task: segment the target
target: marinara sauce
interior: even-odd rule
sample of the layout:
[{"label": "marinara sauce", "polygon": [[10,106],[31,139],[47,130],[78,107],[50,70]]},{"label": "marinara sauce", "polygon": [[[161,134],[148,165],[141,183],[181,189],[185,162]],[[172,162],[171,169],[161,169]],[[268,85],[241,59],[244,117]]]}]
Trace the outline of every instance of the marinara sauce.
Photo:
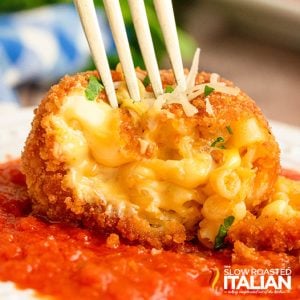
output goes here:
[{"label": "marinara sauce", "polygon": [[[14,281],[19,288],[32,288],[42,295],[48,295],[58,299],[88,300],[99,299],[226,299],[255,299],[261,296],[245,295],[231,295],[223,292],[223,266],[231,264],[232,250],[210,251],[198,248],[192,245],[187,245],[177,252],[148,249],[138,245],[128,245],[123,240],[119,243],[117,235],[108,236],[74,226],[61,224],[52,224],[44,220],[31,215],[31,203],[27,193],[24,177],[19,170],[19,161],[13,161],[0,165],[0,281]],[[262,294],[263,299],[300,299],[300,282],[297,270],[293,270],[293,290],[287,294]],[[266,251],[260,253],[260,257],[265,254],[271,265],[278,265],[280,259],[278,254],[271,254]],[[299,179],[299,174],[294,176]],[[241,267],[252,267],[245,265]],[[236,268],[242,266],[232,266]]]}]

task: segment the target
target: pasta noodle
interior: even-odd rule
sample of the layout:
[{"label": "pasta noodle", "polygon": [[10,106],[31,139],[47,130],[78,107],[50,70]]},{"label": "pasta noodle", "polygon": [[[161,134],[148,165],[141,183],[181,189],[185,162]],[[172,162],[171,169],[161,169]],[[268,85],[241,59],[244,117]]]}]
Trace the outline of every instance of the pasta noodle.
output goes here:
[{"label": "pasta noodle", "polygon": [[227,199],[234,199],[241,187],[241,182],[239,177],[237,173],[229,169],[219,168],[211,172],[210,177],[210,182],[212,186],[216,193]]},{"label": "pasta noodle", "polygon": [[239,122],[235,124],[232,125],[232,127],[234,134],[230,140],[230,144],[234,146],[239,148],[241,147],[250,145],[255,143],[262,142],[265,140],[265,134],[261,128],[260,127],[256,119],[255,118],[251,118],[243,122]]},{"label": "pasta noodle", "polygon": [[[209,84],[216,89],[204,96],[211,75],[205,73],[197,74],[197,93],[202,93],[188,102],[189,92],[179,90],[170,71],[163,72],[163,86],[172,85],[175,91],[154,98],[150,85],[146,87],[141,83],[142,75],[138,80],[142,100],[136,103],[131,99],[119,64],[116,73],[116,91],[119,107],[115,110],[107,103],[104,91],[92,99],[86,99],[86,90],[92,74],[97,83],[96,73],[84,73],[75,77],[68,77],[50,91],[37,111],[33,127],[22,158],[30,194],[34,202],[35,212],[47,216],[50,220],[63,219],[80,221],[102,229],[108,228],[131,240],[138,240],[155,247],[181,243],[196,237],[207,246],[212,247],[220,225],[231,215],[236,223],[243,219],[248,211],[256,209],[270,194],[279,168],[278,147],[261,113],[252,100],[239,90],[226,82]],[[286,183],[278,182],[278,190],[262,214],[280,214],[285,211],[290,213],[300,205],[291,195],[292,187],[282,190]],[[213,115],[207,111],[207,100],[213,108]],[[53,185],[56,189],[55,194],[50,190]],[[42,165],[36,174],[36,165]],[[213,75],[212,80],[216,81],[217,77]]]}]

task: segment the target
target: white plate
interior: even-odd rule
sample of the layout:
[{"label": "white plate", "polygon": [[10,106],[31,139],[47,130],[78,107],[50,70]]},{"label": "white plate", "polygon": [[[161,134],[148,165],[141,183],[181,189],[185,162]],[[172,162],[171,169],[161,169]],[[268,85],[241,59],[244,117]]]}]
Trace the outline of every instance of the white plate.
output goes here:
[{"label": "white plate", "polygon": [[40,297],[36,296],[36,294],[34,290],[30,289],[23,290],[17,289],[14,283],[10,282],[0,282],[0,299],[3,300],[40,300],[51,299],[48,297]]},{"label": "white plate", "polygon": [[[0,106],[0,162],[8,159],[6,158],[18,158],[23,148],[24,143],[30,129],[33,116],[33,108],[25,108],[21,109],[13,107],[4,108]],[[274,121],[270,121],[274,133],[280,145],[282,152],[281,157],[283,167],[300,170],[300,128],[295,127],[282,123]],[[14,284],[7,282],[9,283],[0,283],[0,299],[13,300],[28,300],[39,299],[34,295],[34,291],[30,290],[17,290]]]}]

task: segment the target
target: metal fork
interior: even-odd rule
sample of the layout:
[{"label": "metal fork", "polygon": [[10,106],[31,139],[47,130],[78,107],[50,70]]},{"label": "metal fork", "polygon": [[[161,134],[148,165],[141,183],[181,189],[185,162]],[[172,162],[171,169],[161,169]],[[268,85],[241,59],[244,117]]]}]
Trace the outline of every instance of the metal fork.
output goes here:
[{"label": "metal fork", "polygon": [[[115,109],[118,105],[114,86],[100,29],[98,24],[97,17],[93,0],[73,0],[76,5],[87,40],[97,69],[100,75],[110,103]],[[137,77],[135,71],[120,5],[119,0],[103,0],[105,9],[111,29],[113,37],[124,74],[126,83],[131,97],[134,101],[140,101],[140,96]],[[156,57],[147,17],[144,0],[128,0],[129,5],[138,41],[153,90],[157,97],[163,93],[163,89]],[[153,0],[155,8],[162,32],[177,84],[184,89],[186,88],[186,82],[180,50],[172,4],[172,0]]]}]

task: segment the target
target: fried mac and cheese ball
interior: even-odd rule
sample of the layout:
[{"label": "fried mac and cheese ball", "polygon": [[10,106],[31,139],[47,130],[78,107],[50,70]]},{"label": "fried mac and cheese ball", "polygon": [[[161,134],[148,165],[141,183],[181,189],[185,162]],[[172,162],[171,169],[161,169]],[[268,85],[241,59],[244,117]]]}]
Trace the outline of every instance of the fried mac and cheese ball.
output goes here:
[{"label": "fried mac and cheese ball", "polygon": [[[191,91],[185,92],[177,89],[172,71],[160,71],[166,94],[155,100],[150,85],[145,87],[139,82],[142,102],[135,102],[130,99],[121,70],[112,72],[120,108],[113,109],[108,103],[103,89],[95,99],[87,99],[87,89],[91,78],[98,77],[97,72],[87,72],[63,78],[60,83],[52,87],[35,112],[32,128],[22,155],[22,163],[35,214],[42,215],[52,221],[77,222],[91,228],[117,233],[131,241],[136,241],[156,247],[172,247],[188,240],[199,239],[203,244],[212,247],[219,228],[227,216],[234,216],[236,222],[245,218],[247,212],[255,212],[269,199],[279,172],[279,149],[265,119],[254,101],[228,81],[216,79],[216,74],[199,73],[196,78],[196,85]],[[137,70],[140,78],[146,75],[144,71]],[[178,103],[183,96],[183,104]]]}]

